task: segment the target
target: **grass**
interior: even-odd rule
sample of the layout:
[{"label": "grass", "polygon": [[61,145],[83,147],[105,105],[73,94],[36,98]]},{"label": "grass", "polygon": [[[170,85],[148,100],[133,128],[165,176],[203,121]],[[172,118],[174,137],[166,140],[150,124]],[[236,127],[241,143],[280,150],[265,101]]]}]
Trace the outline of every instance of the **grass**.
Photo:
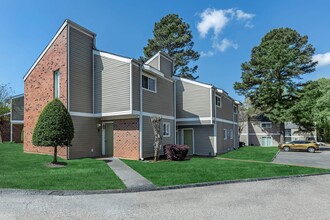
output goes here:
[{"label": "grass", "polygon": [[304,174],[312,174],[330,172],[330,170],[295,166],[283,165],[268,163],[256,162],[254,163],[235,160],[221,160],[214,158],[201,158],[195,157],[190,160],[182,161],[174,161],[170,162],[166,161],[162,161],[154,163],[150,162],[123,160],[125,163],[158,186],[164,186],[185,184],[205,182],[219,181],[232,180],[267,177],[284,176]]},{"label": "grass", "polygon": [[126,188],[122,182],[107,165],[104,161],[94,159],[64,160],[59,158],[59,162],[66,162],[67,166],[63,168],[50,168],[45,165],[53,160],[53,156],[45,155],[27,154],[23,153],[23,149],[22,144],[12,144],[8,143],[4,144],[0,144],[0,188],[30,189],[51,190],[95,190],[118,189]]},{"label": "grass", "polygon": [[276,147],[254,147],[250,146],[252,147],[242,147],[237,150],[232,151],[222,155],[217,156],[223,158],[235,159],[244,160],[250,160],[266,162],[271,162],[273,158],[276,154],[278,152],[278,148]]}]

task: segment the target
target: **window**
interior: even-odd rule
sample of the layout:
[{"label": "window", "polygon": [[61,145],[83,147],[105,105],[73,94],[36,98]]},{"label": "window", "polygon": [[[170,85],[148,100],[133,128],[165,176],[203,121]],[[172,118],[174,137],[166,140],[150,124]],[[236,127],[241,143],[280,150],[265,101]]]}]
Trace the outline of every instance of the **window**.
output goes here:
[{"label": "window", "polygon": [[272,146],[272,138],[268,136],[266,137],[261,137],[261,145],[264,146]]},{"label": "window", "polygon": [[151,91],[156,92],[156,79],[154,78],[149,77],[144,75],[142,75],[142,87],[147,90]]},{"label": "window", "polygon": [[170,137],[170,123],[168,122],[164,122],[163,125],[163,137]]},{"label": "window", "polygon": [[58,70],[54,72],[54,98],[59,98],[60,94],[60,74],[59,70]]},{"label": "window", "polygon": [[224,140],[227,140],[227,129],[225,129],[224,128],[223,133]]},{"label": "window", "polygon": [[233,129],[230,129],[230,139],[233,139]]},{"label": "window", "polygon": [[221,108],[222,105],[221,101],[221,97],[220,96],[216,96],[216,106]]},{"label": "window", "polygon": [[285,129],[285,135],[286,137],[290,137],[291,135],[291,129]]},{"label": "window", "polygon": [[261,127],[264,128],[272,128],[272,126],[271,122],[267,122],[265,123],[261,123]]},{"label": "window", "polygon": [[239,113],[237,111],[237,106],[234,105],[234,114],[235,114]]}]

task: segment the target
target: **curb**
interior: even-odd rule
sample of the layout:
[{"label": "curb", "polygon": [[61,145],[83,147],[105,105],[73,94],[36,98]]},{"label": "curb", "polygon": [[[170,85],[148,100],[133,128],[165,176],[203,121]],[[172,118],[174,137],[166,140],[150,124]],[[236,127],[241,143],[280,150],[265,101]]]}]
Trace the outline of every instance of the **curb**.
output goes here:
[{"label": "curb", "polygon": [[317,176],[330,175],[330,172],[324,172],[326,173],[308,174],[304,174],[288,176],[269,177],[259,178],[244,179],[238,180],[233,180],[219,181],[198,183],[178,185],[168,186],[153,188],[145,188],[145,187],[125,189],[105,190],[35,190],[13,189],[0,189],[0,195],[12,195],[10,194],[19,195],[45,195],[64,196],[87,195],[108,194],[131,193],[142,192],[155,191],[172,190],[177,189],[192,188],[209,186],[231,184],[236,183],[240,183],[255,182],[272,180],[283,179],[297,178],[304,177]]}]

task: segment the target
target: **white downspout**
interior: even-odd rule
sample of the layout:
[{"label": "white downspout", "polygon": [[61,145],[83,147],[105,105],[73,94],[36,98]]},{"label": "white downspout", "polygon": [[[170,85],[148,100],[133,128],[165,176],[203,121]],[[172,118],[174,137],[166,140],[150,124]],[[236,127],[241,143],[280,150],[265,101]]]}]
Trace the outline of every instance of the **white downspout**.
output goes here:
[{"label": "white downspout", "polygon": [[[217,139],[218,130],[217,125],[217,109],[215,101],[216,97],[216,96],[215,92],[213,97],[213,89],[211,86],[211,106],[213,107],[214,113],[214,153],[216,157],[217,153],[217,146],[218,148]],[[211,114],[211,117],[213,123],[213,114]],[[212,112],[212,107],[211,110]]]},{"label": "white downspout", "polygon": [[176,132],[177,128],[176,123],[176,80],[172,78],[174,81],[174,85],[173,83],[174,87],[174,93],[173,97],[174,95],[174,101],[173,99],[174,103],[173,109],[174,113],[174,133],[173,131],[174,139],[174,143],[177,144],[176,135],[177,137]]},{"label": "white downspout", "polygon": [[140,83],[139,87],[140,91],[140,104],[139,121],[139,131],[140,137],[139,141],[140,149],[139,148],[140,154],[140,160],[144,160],[143,155],[143,106],[142,108],[143,102],[143,97],[142,92],[143,94],[142,85],[142,65],[144,64],[140,64],[139,66],[140,70],[139,78]]}]

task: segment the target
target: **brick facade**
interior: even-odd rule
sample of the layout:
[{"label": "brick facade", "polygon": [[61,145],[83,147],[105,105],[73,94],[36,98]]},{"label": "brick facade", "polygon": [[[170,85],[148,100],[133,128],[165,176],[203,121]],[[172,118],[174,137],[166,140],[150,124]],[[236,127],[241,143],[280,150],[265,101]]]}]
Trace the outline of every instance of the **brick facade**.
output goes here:
[{"label": "brick facade", "polygon": [[114,123],[114,132],[113,130],[114,136],[114,157],[126,158],[130,159],[139,160],[139,140],[140,136],[139,129],[139,119],[125,119],[121,120],[115,120]]},{"label": "brick facade", "polygon": [[[54,82],[54,71],[60,70],[60,99],[67,108],[68,87],[67,80],[67,71],[68,67],[67,62],[67,41],[67,27],[63,29],[63,30],[50,47],[32,71],[24,83],[24,152],[47,154],[53,154],[53,147],[37,147],[32,144],[32,134],[39,116],[44,107],[54,98],[54,92],[53,88]],[[64,158],[67,158],[67,149],[61,146],[58,150],[58,155]]]}]

